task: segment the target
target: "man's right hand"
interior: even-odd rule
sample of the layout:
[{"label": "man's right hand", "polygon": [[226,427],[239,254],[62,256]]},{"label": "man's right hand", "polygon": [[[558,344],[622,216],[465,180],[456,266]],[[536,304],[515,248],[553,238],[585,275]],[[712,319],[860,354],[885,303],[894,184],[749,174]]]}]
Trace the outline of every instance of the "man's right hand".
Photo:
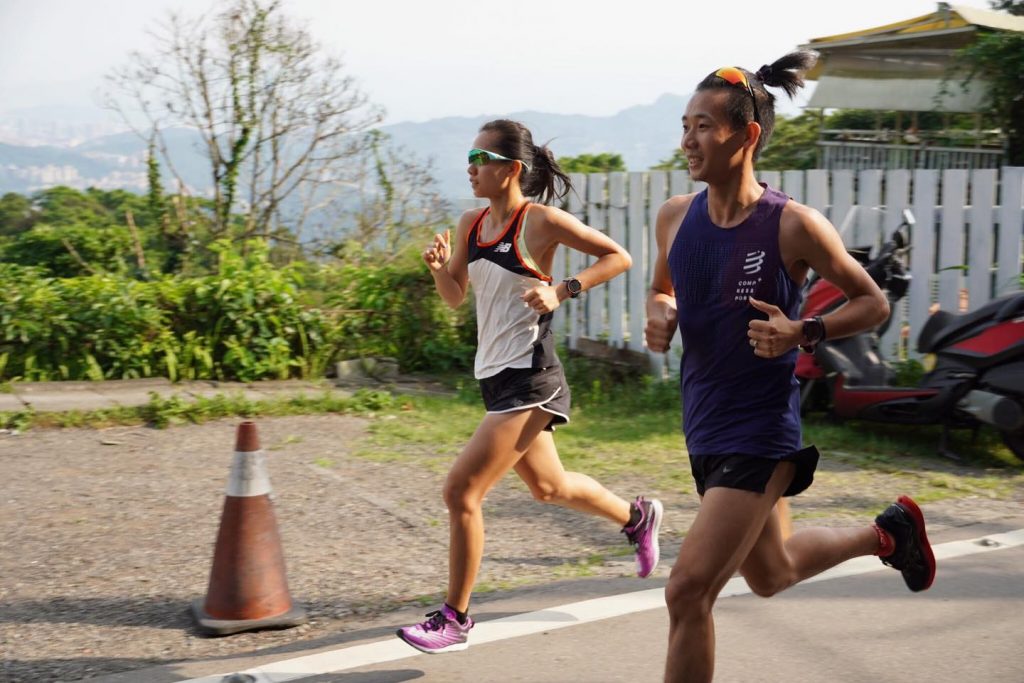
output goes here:
[{"label": "man's right hand", "polygon": [[653,352],[663,353],[668,351],[677,326],[677,318],[676,311],[668,306],[659,306],[659,310],[656,314],[648,315],[645,327],[645,337],[648,348]]}]

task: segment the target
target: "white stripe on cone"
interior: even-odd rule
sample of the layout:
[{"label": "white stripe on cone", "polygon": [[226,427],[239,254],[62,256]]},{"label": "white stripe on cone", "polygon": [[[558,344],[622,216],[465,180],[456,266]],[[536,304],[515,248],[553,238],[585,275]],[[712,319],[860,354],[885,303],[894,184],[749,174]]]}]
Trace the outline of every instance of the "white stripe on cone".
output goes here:
[{"label": "white stripe on cone", "polygon": [[263,450],[248,452],[235,452],[226,492],[229,497],[250,497],[269,494],[271,490],[270,482],[266,466],[265,455]]}]

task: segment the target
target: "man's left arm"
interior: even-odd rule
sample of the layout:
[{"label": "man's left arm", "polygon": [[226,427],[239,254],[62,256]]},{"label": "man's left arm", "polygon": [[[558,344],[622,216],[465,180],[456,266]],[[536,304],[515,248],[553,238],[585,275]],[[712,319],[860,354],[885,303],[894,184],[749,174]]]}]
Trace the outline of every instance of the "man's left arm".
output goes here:
[{"label": "man's left arm", "polygon": [[756,355],[768,358],[779,356],[807,342],[851,336],[881,324],[889,315],[888,299],[863,267],[847,251],[838,233],[829,221],[816,210],[790,201],[784,210],[780,223],[780,249],[788,271],[792,274],[812,269],[843,292],[848,302],[821,318],[825,333],[821,339],[809,340],[805,338],[803,320],[789,320],[777,306],[751,299],[751,305],[769,316],[767,321],[756,319],[750,322],[748,334]]}]

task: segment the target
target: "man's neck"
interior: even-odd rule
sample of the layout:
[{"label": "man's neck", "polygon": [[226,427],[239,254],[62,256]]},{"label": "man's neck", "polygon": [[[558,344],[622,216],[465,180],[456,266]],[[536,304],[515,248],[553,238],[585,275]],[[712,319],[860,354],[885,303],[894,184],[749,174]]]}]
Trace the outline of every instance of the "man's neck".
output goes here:
[{"label": "man's neck", "polygon": [[717,184],[709,184],[708,193],[708,212],[713,223],[721,227],[733,227],[744,221],[752,212],[763,194],[764,189],[757,181],[751,168],[750,173],[744,173],[725,183]]}]

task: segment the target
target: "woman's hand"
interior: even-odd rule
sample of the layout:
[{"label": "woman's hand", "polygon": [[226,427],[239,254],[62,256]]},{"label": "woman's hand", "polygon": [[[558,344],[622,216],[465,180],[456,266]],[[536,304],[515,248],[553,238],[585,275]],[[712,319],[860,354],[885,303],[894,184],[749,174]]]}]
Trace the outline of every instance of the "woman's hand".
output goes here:
[{"label": "woman's hand", "polygon": [[539,314],[543,314],[552,312],[560,306],[560,301],[557,294],[556,287],[545,285],[531,288],[520,297],[529,307]]},{"label": "woman's hand", "polygon": [[445,266],[451,257],[450,236],[450,230],[446,230],[445,235],[435,234],[433,242],[429,248],[423,251],[422,258],[432,272],[438,272]]}]

